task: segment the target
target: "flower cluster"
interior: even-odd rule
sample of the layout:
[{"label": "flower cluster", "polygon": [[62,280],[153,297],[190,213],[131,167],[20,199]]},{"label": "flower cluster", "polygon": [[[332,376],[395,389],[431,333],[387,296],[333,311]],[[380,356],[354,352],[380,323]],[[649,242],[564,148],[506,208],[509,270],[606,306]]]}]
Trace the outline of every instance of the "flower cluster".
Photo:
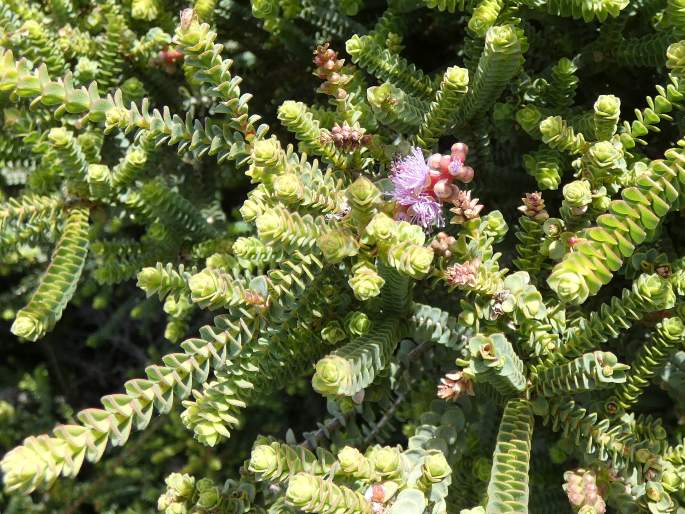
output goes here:
[{"label": "flower cluster", "polygon": [[345,59],[338,59],[338,53],[329,47],[329,42],[318,46],[314,52],[314,56],[313,61],[317,68],[314,71],[314,75],[325,81],[318,90],[323,93],[334,97],[339,100],[344,100],[347,96],[344,86],[351,80],[352,76],[342,73]]},{"label": "flower cluster", "polygon": [[531,193],[526,193],[525,197],[521,199],[524,204],[517,209],[528,217],[537,221],[543,222],[549,218],[549,215],[545,209],[545,203],[540,192],[535,192]]},{"label": "flower cluster", "polygon": [[437,395],[440,399],[447,400],[456,400],[464,395],[473,396],[475,395],[473,383],[468,377],[464,376],[463,371],[455,371],[457,372],[448,373],[443,377],[441,378],[437,388]]},{"label": "flower cluster", "polygon": [[351,127],[346,121],[341,125],[335,123],[330,131],[322,131],[320,139],[323,143],[332,143],[338,148],[348,151],[353,151],[358,149],[363,146],[367,146],[371,142],[372,136],[365,133],[365,129],[360,127],[358,123]]},{"label": "flower cluster", "polygon": [[585,512],[597,514],[604,514],[606,510],[605,502],[599,489],[596,482],[596,477],[593,471],[580,468],[573,471],[567,471],[564,475],[565,482],[563,488],[567,494],[569,501],[576,512]]},{"label": "flower cluster", "polygon": [[[442,203],[448,202],[460,208],[465,202],[471,204],[470,193],[462,190],[454,183],[455,180],[465,183],[472,182],[474,175],[474,169],[465,165],[468,148],[464,143],[456,143],[452,146],[450,155],[434,154],[426,161],[420,148],[413,147],[408,155],[395,161],[391,168],[391,179],[394,185],[393,197],[397,204],[396,218],[409,221],[427,228],[433,225],[440,226],[444,225],[444,217],[442,211]],[[472,217],[476,217],[482,208],[476,201],[470,210]]]},{"label": "flower cluster", "polygon": [[472,287],[476,285],[478,272],[480,266],[480,262],[477,258],[472,261],[466,261],[464,264],[456,263],[446,269],[445,275],[447,282],[451,285],[459,287]]}]

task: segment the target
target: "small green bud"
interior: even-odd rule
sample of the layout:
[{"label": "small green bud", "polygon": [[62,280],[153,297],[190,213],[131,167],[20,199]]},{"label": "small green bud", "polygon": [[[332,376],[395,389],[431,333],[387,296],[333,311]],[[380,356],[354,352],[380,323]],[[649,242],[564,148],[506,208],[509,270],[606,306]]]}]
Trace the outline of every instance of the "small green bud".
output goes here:
[{"label": "small green bud", "polygon": [[164,334],[164,338],[169,341],[173,343],[177,342],[186,334],[188,327],[187,323],[183,320],[179,319],[171,319],[165,326]]},{"label": "small green bud", "polygon": [[348,474],[352,474],[363,469],[367,461],[360,451],[354,447],[346,446],[339,451],[337,458],[343,472]]},{"label": "small green bud", "polygon": [[422,468],[422,476],[432,483],[439,482],[451,474],[451,469],[443,453],[439,451],[429,454],[425,459]]},{"label": "small green bud", "polygon": [[511,25],[500,25],[491,27],[488,29],[485,37],[485,46],[491,50],[489,51],[501,52],[506,51],[509,53],[516,53],[517,50],[520,51],[520,44],[515,31]]},{"label": "small green bud", "polygon": [[365,313],[358,311],[353,311],[347,315],[345,320],[348,332],[355,336],[360,336],[368,333],[372,325],[371,321]]},{"label": "small green bud", "polygon": [[678,296],[685,296],[685,270],[679,270],[671,275],[670,279],[672,286],[674,290]]},{"label": "small green bud", "polygon": [[348,257],[353,256],[357,254],[359,245],[353,234],[349,230],[342,228],[338,228],[326,232],[317,238],[317,244],[326,260],[331,263],[337,263]]},{"label": "small green bud", "polygon": [[555,238],[559,237],[564,230],[564,224],[563,220],[556,218],[548,218],[543,224],[543,230],[546,236]]},{"label": "small green bud", "polygon": [[277,238],[284,230],[283,222],[284,222],[276,211],[272,210],[268,210],[257,217],[255,221],[259,237],[268,239]]},{"label": "small green bud", "polygon": [[396,93],[395,89],[391,84],[387,82],[379,86],[372,86],[367,89],[367,99],[370,105],[373,107],[381,109],[385,106],[387,106],[397,102]]},{"label": "small green bud", "polygon": [[280,143],[278,139],[274,137],[257,141],[253,144],[251,156],[254,164],[258,165],[258,166],[271,167],[276,165],[282,152]]},{"label": "small green bud", "polygon": [[229,269],[235,261],[230,255],[222,253],[214,253],[206,258],[205,263],[205,267],[212,269]]},{"label": "small green bud", "polygon": [[221,493],[218,487],[213,487],[200,493],[196,506],[202,509],[209,510],[217,508],[221,502],[222,498]]},{"label": "small green bud", "polygon": [[284,119],[289,121],[293,121],[297,119],[303,115],[305,111],[305,107],[303,103],[290,100],[287,100],[279,107],[278,111],[279,119]]},{"label": "small green bud", "polygon": [[675,304],[675,295],[669,281],[656,274],[649,275],[643,274],[633,284],[633,291],[646,301],[648,301],[654,305],[654,310],[662,310],[672,308]]},{"label": "small green bud", "polygon": [[[561,182],[561,176],[563,173],[562,162],[558,155],[552,150],[541,150],[534,153],[523,155],[523,163],[527,173],[535,178],[539,188],[545,190],[557,190]],[[537,122],[534,127],[537,128]]]},{"label": "small green bud", "polygon": [[67,145],[73,138],[73,137],[69,131],[62,127],[51,128],[48,134],[48,138],[50,142],[54,145],[58,147],[62,147]]},{"label": "small green bud", "polygon": [[124,108],[115,106],[110,109],[105,113],[105,117],[106,129],[111,129],[112,127],[125,126],[128,120],[129,116],[129,112]]},{"label": "small green bud", "polygon": [[592,204],[592,208],[597,211],[602,212],[607,212],[611,204],[611,198],[606,194],[606,190],[605,192],[593,195]]},{"label": "small green bud", "polygon": [[365,229],[367,234],[371,237],[372,241],[378,244],[390,244],[394,241],[398,228],[397,222],[387,215],[383,213],[377,213],[371,220]]},{"label": "small green bud", "polygon": [[669,462],[668,465],[662,472],[661,478],[661,482],[665,490],[669,492],[676,492],[680,487],[682,482],[681,478],[673,467]]},{"label": "small green bud", "polygon": [[345,359],[336,355],[329,355],[319,360],[316,365],[315,369],[315,373],[312,379],[312,385],[315,390],[321,394],[326,395],[330,394],[334,395],[338,394],[339,387],[352,376],[352,371],[350,363]]},{"label": "small green bud", "polygon": [[519,110],[516,114],[516,121],[527,133],[532,134],[536,133],[542,119],[542,113],[538,108],[532,105],[529,105]]},{"label": "small green bud", "polygon": [[619,98],[613,95],[600,95],[597,99],[594,105],[594,109],[595,113],[603,118],[614,119],[619,119],[621,102]]},{"label": "small green bud", "polygon": [[346,52],[353,58],[358,55],[363,49],[365,45],[363,43],[360,36],[356,34],[350,38],[346,43]]},{"label": "small green bud", "polygon": [[125,80],[121,87],[121,89],[127,100],[132,101],[136,101],[146,96],[146,91],[143,83],[136,77],[132,77],[126,80]]},{"label": "small green bud", "polygon": [[189,305],[184,297],[179,297],[178,301],[174,297],[170,295],[165,300],[163,306],[163,311],[171,316],[176,317],[183,313],[185,309],[187,309]]},{"label": "small green bud", "polygon": [[508,231],[508,226],[502,214],[499,210],[495,210],[480,218],[484,223],[482,227],[483,234],[488,237],[493,237],[495,243],[500,242],[504,237]]},{"label": "small green bud", "polygon": [[359,210],[368,211],[380,200],[381,195],[379,189],[366,177],[360,176],[347,189],[346,194],[352,208]]},{"label": "small green bud", "polygon": [[19,311],[11,327],[11,332],[18,337],[34,341],[43,335],[44,330],[41,323],[30,314],[22,311]]},{"label": "small green bud", "polygon": [[203,271],[194,275],[189,279],[188,283],[191,293],[192,301],[196,303],[201,301],[210,300],[216,296],[218,292],[219,286],[217,282],[216,277],[210,270],[203,270]]},{"label": "small green bud", "polygon": [[96,79],[100,71],[100,67],[99,63],[81,55],[78,60],[76,65],[74,68],[74,76],[82,83],[87,83]]},{"label": "small green bud", "polygon": [[301,180],[297,175],[291,173],[287,173],[277,176],[274,180],[273,185],[275,194],[278,198],[286,203],[293,203],[301,200],[304,194],[304,186]]},{"label": "small green bud", "polygon": [[381,447],[373,450],[369,458],[375,470],[383,477],[389,477],[397,475],[400,470],[401,458],[399,450],[397,448],[387,447]]},{"label": "small green bud", "polygon": [[423,245],[425,242],[425,234],[421,227],[404,221],[400,221],[397,226],[397,234],[396,241],[399,243],[406,243],[416,245]]},{"label": "small green bud", "polygon": [[529,319],[542,319],[546,313],[545,307],[541,293],[534,287],[528,286],[518,297],[517,306],[525,317]]},{"label": "small green bud", "polygon": [[449,84],[451,89],[464,93],[466,93],[469,82],[469,74],[468,69],[456,66],[452,66],[445,71],[443,80]]},{"label": "small green bud", "polygon": [[203,492],[209,490],[215,486],[215,485],[212,479],[208,478],[202,478],[197,482],[197,486],[196,487],[198,492]]},{"label": "small green bud", "polygon": [[146,292],[148,296],[158,291],[162,283],[163,277],[159,270],[153,267],[145,267],[137,274],[137,287]]},{"label": "small green bud", "polygon": [[563,196],[569,207],[574,208],[580,208],[589,205],[592,201],[592,193],[589,182],[585,180],[576,180],[565,185],[563,189]]},{"label": "small green bud", "polygon": [[109,169],[106,165],[96,164],[89,164],[87,171],[87,180],[90,192],[93,197],[100,198],[106,197],[111,192],[111,174]]},{"label": "small green bud", "polygon": [[157,4],[157,0],[132,0],[131,5],[131,17],[134,19],[149,21],[156,19],[159,13],[159,7]]},{"label": "small green bud", "polygon": [[409,244],[399,244],[390,248],[388,252],[388,263],[399,271],[413,278],[423,278],[430,270],[433,261],[434,253],[432,248]]},{"label": "small green bud", "polygon": [[374,266],[367,263],[361,263],[352,268],[352,274],[348,282],[353,291],[355,297],[361,301],[365,301],[371,298],[379,295],[385,281],[377,272]]},{"label": "small green bud", "polygon": [[278,455],[275,449],[269,445],[258,445],[253,448],[250,459],[248,469],[253,472],[261,474],[270,474],[278,467]]},{"label": "small green bud", "polygon": [[672,341],[677,341],[682,340],[685,335],[685,326],[681,318],[676,316],[662,320],[660,333],[665,337]]},{"label": "small green bud", "polygon": [[337,344],[345,340],[348,337],[340,324],[336,319],[327,323],[325,327],[321,331],[321,338],[327,343],[333,345]]},{"label": "small green bud", "polygon": [[678,77],[682,77],[685,71],[685,41],[680,41],[670,45],[666,51],[667,59],[666,65],[670,69],[672,74]]},{"label": "small green bud", "polygon": [[195,488],[195,478],[187,474],[173,473],[166,477],[165,482],[167,486],[173,493],[177,499],[182,499],[189,498],[192,494]]},{"label": "small green bud", "polygon": [[583,303],[589,295],[589,288],[587,283],[581,274],[568,271],[552,272],[547,281],[550,288],[554,290],[562,301],[567,303],[578,304]]},{"label": "small green bud", "polygon": [[315,477],[312,476],[305,473],[300,473],[289,479],[286,495],[287,500],[296,507],[304,507],[310,502],[318,499],[319,493],[319,484]]}]

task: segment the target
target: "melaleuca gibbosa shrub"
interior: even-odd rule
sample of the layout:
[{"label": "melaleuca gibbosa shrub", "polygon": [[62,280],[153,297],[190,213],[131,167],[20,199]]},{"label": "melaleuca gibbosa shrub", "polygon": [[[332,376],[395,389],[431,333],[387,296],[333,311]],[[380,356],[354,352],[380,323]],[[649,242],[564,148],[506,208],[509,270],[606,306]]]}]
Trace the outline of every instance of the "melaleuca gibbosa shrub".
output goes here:
[{"label": "melaleuca gibbosa shrub", "polygon": [[[85,332],[79,324],[93,309],[113,313],[103,328],[71,344],[68,352],[108,363],[104,348],[123,326],[145,320],[175,348],[148,341],[152,364],[92,409],[47,408],[52,431],[37,430],[4,455],[1,466],[9,508],[129,509],[182,513],[307,512],[329,514],[685,512],[685,452],[681,426],[685,420],[685,236],[681,212],[685,174],[685,122],[685,2],[614,0],[423,0],[362,1],[262,0],[251,2],[198,0],[193,7],[165,0],[10,2],[0,6],[0,93],[3,121],[0,138],[2,272],[9,286],[1,301],[14,338],[34,346]],[[141,459],[153,446],[136,438],[141,453],[115,449],[143,430],[157,430],[154,443],[182,449],[183,459]],[[305,433],[284,430],[285,391],[299,398],[318,398],[318,412],[295,411]],[[139,497],[127,505],[108,497],[103,479],[126,472],[130,488],[140,479]],[[61,484],[102,459],[114,469],[72,491]],[[8,447],[29,430],[17,429],[19,401],[2,401]],[[230,438],[243,442],[229,460],[204,468],[197,455],[216,461]]]}]

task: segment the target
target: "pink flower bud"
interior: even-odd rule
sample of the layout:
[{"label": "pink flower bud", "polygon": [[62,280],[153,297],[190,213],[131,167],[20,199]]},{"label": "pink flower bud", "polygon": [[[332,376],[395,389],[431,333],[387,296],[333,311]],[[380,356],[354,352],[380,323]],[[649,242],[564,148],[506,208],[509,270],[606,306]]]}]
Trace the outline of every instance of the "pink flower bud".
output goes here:
[{"label": "pink flower bud", "polygon": [[441,171],[444,175],[448,175],[449,173],[449,166],[451,161],[451,157],[448,155],[442,155],[440,159],[440,167]]},{"label": "pink flower bud", "polygon": [[431,168],[429,170],[428,176],[428,180],[426,183],[427,187],[430,183],[434,183],[442,177],[442,175],[439,169],[435,169]]},{"label": "pink flower bud", "polygon": [[469,150],[467,145],[458,141],[457,143],[453,144],[451,148],[451,155],[453,159],[458,159],[463,162],[465,161]]},{"label": "pink flower bud", "polygon": [[459,171],[455,176],[456,179],[464,183],[469,183],[473,180],[475,172],[472,167],[468,166],[462,166]]},{"label": "pink flower bud", "polygon": [[437,182],[433,187],[433,191],[438,198],[444,200],[451,197],[453,193],[453,187],[447,179],[442,179]]},{"label": "pink flower bud", "polygon": [[191,8],[186,8],[181,11],[180,16],[180,23],[182,30],[187,30],[190,26],[195,16],[195,11]]},{"label": "pink flower bud", "polygon": [[449,173],[454,177],[458,175],[463,165],[463,162],[459,160],[453,160],[450,162],[449,169]]},{"label": "pink flower bud", "polygon": [[440,165],[441,154],[433,154],[429,157],[428,162],[428,166],[431,168],[435,169],[439,169]]}]

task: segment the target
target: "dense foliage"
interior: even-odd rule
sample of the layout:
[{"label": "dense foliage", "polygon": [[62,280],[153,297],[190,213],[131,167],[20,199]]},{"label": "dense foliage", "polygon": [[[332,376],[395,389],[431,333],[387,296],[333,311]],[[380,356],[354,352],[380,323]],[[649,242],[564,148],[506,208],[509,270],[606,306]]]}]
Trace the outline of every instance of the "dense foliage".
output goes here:
[{"label": "dense foliage", "polygon": [[174,0],[4,0],[0,5],[0,242],[5,358],[0,368],[0,436],[3,512],[221,514],[310,512],[324,514],[685,513],[685,138],[685,0],[251,0],[196,0],[193,6]]}]

